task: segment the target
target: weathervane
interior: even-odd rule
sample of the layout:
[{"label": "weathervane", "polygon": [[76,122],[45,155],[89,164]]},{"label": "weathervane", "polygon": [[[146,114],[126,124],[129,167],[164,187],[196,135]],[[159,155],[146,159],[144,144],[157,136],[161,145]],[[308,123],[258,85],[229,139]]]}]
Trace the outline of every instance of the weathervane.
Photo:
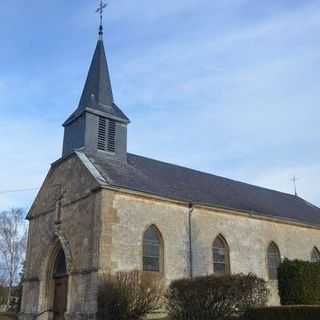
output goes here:
[{"label": "weathervane", "polygon": [[296,176],[292,176],[294,177],[291,179],[293,183],[294,187],[294,192],[295,196],[298,196],[297,189],[297,180],[298,180]]},{"label": "weathervane", "polygon": [[99,7],[96,11],[98,14],[99,12],[100,18],[99,35],[99,39],[102,40],[103,32],[103,14],[104,10],[107,6],[107,3],[105,3],[101,0],[100,1]]}]

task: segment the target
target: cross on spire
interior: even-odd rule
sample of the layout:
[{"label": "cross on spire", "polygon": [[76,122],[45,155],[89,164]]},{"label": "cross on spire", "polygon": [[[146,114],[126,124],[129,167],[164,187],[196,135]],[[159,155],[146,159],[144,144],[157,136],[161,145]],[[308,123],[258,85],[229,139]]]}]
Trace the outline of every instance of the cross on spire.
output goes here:
[{"label": "cross on spire", "polygon": [[294,187],[294,192],[295,196],[298,196],[297,189],[297,182],[298,178],[295,176],[294,175],[292,179],[291,179],[293,183]]},{"label": "cross on spire", "polygon": [[105,3],[101,0],[100,1],[100,2],[99,6],[96,11],[96,13],[99,13],[100,18],[99,35],[99,40],[102,40],[103,34],[103,14],[104,10],[107,6],[107,3]]}]

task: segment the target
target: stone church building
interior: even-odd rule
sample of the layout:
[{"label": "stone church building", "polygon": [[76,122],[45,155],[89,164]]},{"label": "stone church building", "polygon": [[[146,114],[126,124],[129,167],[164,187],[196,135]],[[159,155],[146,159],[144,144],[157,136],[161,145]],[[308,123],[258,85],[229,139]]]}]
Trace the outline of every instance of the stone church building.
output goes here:
[{"label": "stone church building", "polygon": [[78,107],[64,123],[63,156],[53,163],[27,217],[30,222],[21,318],[32,319],[37,316],[42,319],[94,319],[96,311],[96,295],[99,276],[103,273],[139,269],[159,275],[168,283],[174,279],[199,275],[252,272],[267,280],[272,292],[270,304],[280,303],[276,289],[277,279],[277,267],[283,258],[320,261],[320,209],[297,196],[271,190],[129,153],[127,149],[127,130],[130,120],[114,102],[101,28],[99,38]]}]

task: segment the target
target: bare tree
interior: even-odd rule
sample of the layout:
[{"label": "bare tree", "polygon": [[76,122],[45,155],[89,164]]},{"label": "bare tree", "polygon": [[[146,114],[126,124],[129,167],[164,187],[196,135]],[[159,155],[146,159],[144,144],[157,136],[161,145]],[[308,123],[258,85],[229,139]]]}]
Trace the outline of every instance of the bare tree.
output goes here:
[{"label": "bare tree", "polygon": [[11,209],[9,210],[0,212],[0,264],[6,285],[8,288],[7,308],[9,308],[11,299],[12,289],[19,281],[19,273],[23,262],[25,258],[27,233],[27,225],[24,218],[26,213],[21,209]]},{"label": "bare tree", "polygon": [[0,258],[0,287],[4,287],[5,285],[5,268],[3,262],[3,260],[2,262]]}]

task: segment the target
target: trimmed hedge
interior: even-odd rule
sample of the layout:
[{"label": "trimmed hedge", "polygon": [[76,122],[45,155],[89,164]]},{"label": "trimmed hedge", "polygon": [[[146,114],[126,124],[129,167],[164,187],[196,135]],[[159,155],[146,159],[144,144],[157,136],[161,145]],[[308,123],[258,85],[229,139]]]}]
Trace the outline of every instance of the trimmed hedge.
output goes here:
[{"label": "trimmed hedge", "polygon": [[271,307],[251,309],[247,311],[241,319],[242,320],[320,320],[320,306],[282,306],[280,307]]},{"label": "trimmed hedge", "polygon": [[278,284],[280,299],[282,305],[320,305],[320,263],[315,263],[296,260],[292,261],[285,259],[281,264],[278,271]]},{"label": "trimmed hedge", "polygon": [[167,307],[170,320],[220,320],[229,319],[232,317],[242,315],[248,308],[262,306],[266,304],[269,292],[265,281],[252,274],[247,275],[239,274],[238,275],[216,276],[213,275],[209,276],[198,277],[191,279],[184,279],[173,281],[170,286],[167,295]]}]

